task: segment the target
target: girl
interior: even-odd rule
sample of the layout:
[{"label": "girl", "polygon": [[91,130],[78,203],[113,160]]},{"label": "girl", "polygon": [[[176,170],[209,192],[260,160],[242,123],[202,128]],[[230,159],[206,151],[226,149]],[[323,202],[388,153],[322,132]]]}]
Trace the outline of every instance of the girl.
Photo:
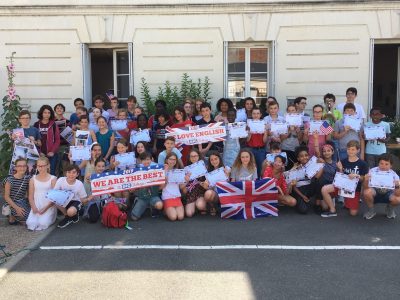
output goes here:
[{"label": "girl", "polygon": [[153,154],[157,157],[160,152],[166,149],[165,148],[164,144],[165,140],[166,127],[171,125],[169,121],[170,119],[169,115],[166,111],[158,113],[158,117],[157,124],[155,124],[154,129],[155,130],[154,135],[153,150]]},{"label": "girl", "polygon": [[[206,207],[206,203],[204,199],[204,195],[205,191],[204,185],[205,177],[201,177],[196,179],[188,181],[184,190],[184,192],[186,195],[186,201],[185,212],[187,217],[192,217],[195,213],[196,207],[200,212],[201,214],[205,214]],[[200,154],[197,149],[193,149],[189,151],[188,165],[198,162],[200,159]],[[189,176],[190,178],[190,173]]]},{"label": "girl", "polygon": [[[210,207],[210,215],[215,216],[217,212],[215,205],[219,202],[219,198],[218,195],[215,190],[215,187],[209,185],[209,182],[206,180],[203,185],[207,190],[204,195],[204,199],[206,203],[209,203]],[[222,167],[224,168],[224,171],[227,177],[228,179],[230,170],[228,167],[225,167],[222,161],[220,154],[216,151],[212,151],[209,156],[208,172],[211,172]]]},{"label": "girl", "polygon": [[[167,217],[170,221],[183,220],[185,212],[183,206],[181,199],[181,194],[180,189],[184,188],[185,184],[169,183],[167,176],[166,180],[166,184],[160,186],[160,189],[162,189],[162,195],[163,205],[164,211]],[[178,159],[176,153],[171,153],[166,156],[164,168],[166,172],[170,171],[177,168],[177,163]],[[187,174],[184,180],[188,181],[190,176]]]},{"label": "girl", "polygon": [[[310,132],[310,123],[306,123],[304,133],[303,139],[306,145],[308,141],[308,147],[310,156],[316,155],[314,156],[320,157],[321,155],[320,151],[321,147],[325,144],[327,140],[330,140],[330,135],[326,135],[317,131],[313,132]],[[323,106],[318,104],[313,106],[313,121],[320,121],[322,120],[323,112]]]},{"label": "girl", "polygon": [[[316,204],[322,206],[322,208],[325,212],[322,213],[321,216],[325,217],[327,216],[331,217],[336,213],[335,209],[330,207],[325,201],[322,201],[323,197],[322,196],[322,188],[326,185],[332,184],[336,173],[339,171],[340,163],[333,160],[334,148],[332,144],[328,143],[322,146],[322,158],[319,159],[319,162],[324,163],[324,165],[321,177],[317,180],[316,199]],[[331,204],[332,202],[328,203]]]},{"label": "girl", "polygon": [[91,145],[91,159],[89,160],[85,160],[79,165],[79,169],[83,169],[84,167],[84,175],[85,173],[84,180],[84,185],[86,193],[89,194],[90,192],[90,177],[93,172],[94,174],[95,166],[95,160],[101,156],[101,146],[96,142]]},{"label": "girl", "polygon": [[140,155],[141,154],[147,152],[147,147],[148,147],[146,142],[140,141],[136,144],[135,151],[136,165],[137,165],[141,164]]},{"label": "girl", "polygon": [[[118,154],[123,154],[127,152],[128,148],[128,142],[124,139],[122,139],[118,141],[116,146]],[[118,167],[120,166],[120,162],[115,160],[115,156],[112,156],[110,160],[110,169],[113,170],[118,170],[125,169],[129,166]],[[114,196],[118,198],[123,198],[125,199],[124,203],[127,203],[129,198],[129,192],[128,190],[120,192],[114,193]],[[128,167],[132,167],[134,166],[130,166]]]},{"label": "girl", "polygon": [[272,178],[276,179],[276,185],[279,191],[278,198],[278,202],[282,205],[286,205],[292,207],[296,205],[296,199],[289,195],[291,191],[292,185],[288,187],[283,173],[285,169],[285,165],[286,161],[285,157],[281,156],[282,155],[277,155],[274,160],[273,164],[268,166],[265,170],[262,177],[265,178]]},{"label": "girl", "polygon": [[98,108],[94,108],[91,113],[89,119],[89,129],[94,131],[96,134],[99,130],[99,128],[97,124],[97,121],[100,116],[102,116],[101,114],[101,110]]},{"label": "girl", "polygon": [[254,156],[250,150],[246,148],[247,149],[241,149],[232,167],[231,173],[230,177],[232,182],[240,181],[255,180],[257,179],[257,169]]},{"label": "girl", "polygon": [[48,158],[42,156],[37,161],[37,166],[38,174],[33,176],[30,180],[29,185],[29,201],[31,208],[29,215],[26,221],[27,228],[30,230],[42,230],[46,229],[55,222],[57,214],[57,208],[46,197],[47,192],[52,189],[55,185],[57,178],[49,173],[49,168],[50,162]]},{"label": "girl", "polygon": [[[128,121],[128,125],[126,129],[120,130],[117,131],[117,135],[118,135],[125,139],[125,140],[129,140],[130,136],[130,132],[129,125],[131,122],[132,121]],[[118,112],[116,118],[119,120],[128,120],[128,113],[126,109],[118,109]]]},{"label": "girl", "polygon": [[16,172],[13,176],[9,176],[5,179],[4,192],[4,199],[10,207],[10,213],[8,217],[8,221],[10,225],[16,225],[21,222],[25,222],[28,216],[31,209],[27,197],[27,193],[29,184],[30,176],[26,175],[27,167],[27,161],[22,158],[18,158],[15,162],[15,168]]},{"label": "girl", "polygon": [[204,99],[200,98],[196,98],[198,99],[195,99],[195,104],[192,118],[190,119],[195,123],[199,120],[203,118],[202,114],[201,113],[201,105],[205,102]]},{"label": "girl", "polygon": [[231,100],[230,99],[222,98],[217,102],[216,106],[219,113],[214,119],[217,123],[218,122],[228,123],[227,115],[229,109],[233,108],[233,104]]},{"label": "girl", "polygon": [[[296,200],[296,207],[299,213],[303,214],[307,214],[308,211],[311,206],[311,197],[315,194],[316,186],[315,181],[305,175],[305,177],[293,183],[293,188],[291,196],[293,196]],[[298,163],[294,164],[294,169],[299,169],[303,168],[306,163],[311,159],[308,152],[308,148],[305,146],[299,146],[296,150],[296,155]],[[317,179],[321,176],[323,169],[321,169],[315,177]]]},{"label": "girl", "polygon": [[[254,108],[257,108],[255,101],[252,97],[248,97],[244,99],[244,107],[247,118],[248,119],[252,119],[252,112]],[[261,119],[261,116],[260,117]]]},{"label": "girl", "polygon": [[[88,219],[90,223],[96,223],[99,219],[101,215],[101,210],[104,203],[103,204],[104,199],[110,198],[111,196],[110,194],[106,194],[99,196],[92,196],[91,193],[91,188],[90,191],[89,196],[88,198],[83,200],[82,203],[84,206],[84,212],[83,217]],[[105,171],[106,161],[102,158],[100,157],[95,160],[94,165],[94,170],[96,174],[100,174],[104,172]]]},{"label": "girl", "polygon": [[148,120],[147,115],[146,115],[142,113],[138,115],[137,114],[136,121],[129,123],[129,127],[130,129],[139,130],[139,129],[141,130],[148,129]]},{"label": "girl", "polygon": [[[287,169],[288,170],[292,168],[294,163],[296,160],[295,149],[299,146],[303,139],[303,132],[301,131],[299,126],[289,126],[288,129],[288,133],[286,134],[282,134],[280,135],[282,151],[286,152],[288,158]],[[296,112],[296,108],[294,104],[289,104],[286,109],[287,114],[295,114]]]},{"label": "girl", "polygon": [[183,107],[188,118],[191,119],[193,115],[193,109],[194,105],[192,101],[192,100],[193,99],[187,98],[184,103],[184,106]]},{"label": "girl", "polygon": [[[175,107],[174,112],[173,125],[172,123],[171,128],[181,128],[187,126],[191,126],[196,125],[191,121],[193,120],[188,119],[186,114],[183,108],[178,106],[179,107]],[[185,145],[179,150],[180,150],[182,154],[182,160],[185,165],[187,163],[187,159],[191,146]],[[197,104],[197,99],[196,102]]]},{"label": "girl", "polygon": [[97,124],[99,128],[99,130],[96,134],[96,136],[97,140],[100,145],[102,150],[102,154],[105,160],[109,159],[113,151],[115,139],[115,136],[113,131],[108,129],[106,117],[100,116],[97,120]]},{"label": "girl", "polygon": [[38,128],[41,135],[41,146],[40,151],[49,159],[50,163],[50,173],[55,176],[56,172],[56,168],[58,159],[58,152],[60,144],[60,136],[58,127],[54,121],[55,115],[53,109],[48,105],[43,105],[39,110],[37,116],[39,120],[35,122],[34,127]]}]

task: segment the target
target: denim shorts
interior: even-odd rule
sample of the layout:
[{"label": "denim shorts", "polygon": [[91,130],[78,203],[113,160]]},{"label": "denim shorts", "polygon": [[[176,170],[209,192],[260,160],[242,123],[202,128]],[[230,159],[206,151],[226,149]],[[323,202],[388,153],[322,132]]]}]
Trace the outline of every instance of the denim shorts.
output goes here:
[{"label": "denim shorts", "polygon": [[160,197],[156,196],[151,196],[153,197],[138,197],[136,203],[133,208],[131,214],[133,217],[140,218],[148,206],[154,206],[157,202],[161,201]]},{"label": "denim shorts", "polygon": [[391,191],[389,191],[385,193],[380,193],[377,191],[376,190],[376,194],[374,198],[374,203],[386,203],[384,204],[390,203],[390,197],[393,193],[393,191],[389,190]]}]

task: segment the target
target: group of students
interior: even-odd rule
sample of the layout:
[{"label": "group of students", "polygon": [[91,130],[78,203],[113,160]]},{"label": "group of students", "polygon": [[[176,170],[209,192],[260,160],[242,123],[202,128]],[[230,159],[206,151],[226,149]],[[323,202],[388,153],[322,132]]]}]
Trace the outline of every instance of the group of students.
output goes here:
[{"label": "group of students", "polygon": [[[285,122],[285,115],[280,112],[278,103],[273,96],[263,100],[258,108],[253,98],[245,98],[234,106],[230,99],[222,98],[216,103],[217,113],[213,116],[211,105],[202,99],[186,99],[182,106],[175,107],[172,116],[167,113],[167,104],[162,100],[155,101],[155,114],[148,117],[132,95],[126,102],[127,108],[119,108],[118,98],[110,98],[111,108],[107,110],[103,109],[105,102],[102,96],[94,96],[94,107],[89,110],[84,107],[84,101],[79,98],[74,101],[76,112],[68,119],[64,116],[65,108],[60,102],[54,108],[44,104],[37,113],[38,121],[30,127],[31,115],[27,110],[20,111],[19,120],[25,136],[33,142],[41,153],[36,165],[35,174],[27,174],[27,160],[20,158],[15,161],[15,172],[4,180],[4,197],[9,207],[9,224],[25,223],[30,230],[43,230],[55,222],[58,209],[64,217],[57,226],[62,228],[79,221],[80,216],[94,223],[100,219],[102,207],[109,201],[117,201],[122,209],[129,211],[132,220],[139,220],[147,208],[151,206],[153,217],[163,212],[170,221],[180,220],[198,214],[217,215],[219,198],[215,187],[203,176],[191,180],[190,173],[186,174],[184,183],[180,184],[166,181],[161,185],[97,196],[92,196],[90,182],[91,175],[119,169],[119,164],[114,155],[134,152],[136,166],[148,167],[154,164],[164,165],[166,173],[204,160],[208,173],[223,167],[227,180],[233,181],[255,180],[263,178],[274,178],[278,189],[278,204],[294,207],[302,214],[314,209],[324,217],[337,216],[334,198],[339,192],[332,183],[337,171],[359,179],[354,196],[344,198],[344,205],[353,216],[357,215],[361,198],[368,208],[363,217],[370,219],[375,216],[374,203],[385,202],[387,218],[396,218],[394,207],[400,203],[400,186],[399,177],[391,168],[391,158],[386,152],[385,144],[390,136],[390,125],[385,122],[379,108],[371,109],[368,123],[362,106],[354,102],[358,92],[354,87],[346,90],[347,101],[335,107],[336,100],[334,94],[325,94],[322,104],[313,105],[311,118],[305,112],[307,98],[299,97],[285,109],[287,114],[301,114],[303,122],[298,126],[290,125],[285,133],[273,132],[270,127],[273,122]],[[225,141],[205,143],[193,146],[185,145],[176,146],[175,137],[166,136],[166,129],[222,122],[228,127],[228,123],[245,122],[249,120],[264,120],[266,130],[262,133],[254,133],[247,128],[247,137],[231,138],[228,128]],[[59,133],[66,127],[89,132],[90,160],[74,161],[68,152],[69,144]],[[356,116],[364,121],[364,125],[378,125],[385,128],[386,138],[366,141],[362,129],[357,131],[344,124],[344,115]],[[392,172],[395,183],[395,190],[369,188],[369,173],[375,169]],[[301,169],[314,159],[325,165],[311,178],[306,177],[288,181],[287,171]],[[75,194],[66,207],[56,206],[45,196],[50,189],[70,190]],[[318,131],[310,132],[310,120],[326,120],[334,130],[326,134]],[[130,133],[144,130],[150,131],[150,141],[140,141],[130,144]],[[126,120],[128,127],[114,131],[110,127],[111,120]],[[273,160],[266,158],[268,154],[274,154]],[[72,145],[79,137],[73,136]]]}]

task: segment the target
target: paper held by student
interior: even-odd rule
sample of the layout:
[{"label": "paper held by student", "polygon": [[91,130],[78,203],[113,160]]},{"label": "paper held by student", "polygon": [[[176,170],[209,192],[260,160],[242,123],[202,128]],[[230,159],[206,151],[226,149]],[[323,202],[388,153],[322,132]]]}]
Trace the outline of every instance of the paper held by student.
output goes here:
[{"label": "paper held by student", "polygon": [[186,172],[186,173],[190,173],[190,180],[194,180],[195,179],[204,176],[207,172],[207,168],[206,170],[205,164],[203,160],[197,162],[187,166],[184,168]]}]

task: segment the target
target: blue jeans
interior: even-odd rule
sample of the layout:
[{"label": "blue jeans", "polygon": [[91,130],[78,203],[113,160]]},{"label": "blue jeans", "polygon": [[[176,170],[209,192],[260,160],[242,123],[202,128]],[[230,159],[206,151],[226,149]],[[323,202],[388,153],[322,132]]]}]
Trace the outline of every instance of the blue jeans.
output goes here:
[{"label": "blue jeans", "polygon": [[258,178],[262,175],[261,172],[263,162],[266,158],[266,152],[265,148],[251,148],[252,152],[255,157],[256,164],[257,168],[257,172]]},{"label": "blue jeans", "polygon": [[54,156],[51,157],[47,156],[49,160],[50,164],[50,174],[56,176],[59,174],[56,174],[56,170],[58,163],[58,153],[54,153]]},{"label": "blue jeans", "polygon": [[140,218],[148,206],[155,206],[156,203],[162,200],[157,196],[152,196],[150,197],[137,197],[137,201],[132,210],[131,215],[132,216],[138,218]]}]

